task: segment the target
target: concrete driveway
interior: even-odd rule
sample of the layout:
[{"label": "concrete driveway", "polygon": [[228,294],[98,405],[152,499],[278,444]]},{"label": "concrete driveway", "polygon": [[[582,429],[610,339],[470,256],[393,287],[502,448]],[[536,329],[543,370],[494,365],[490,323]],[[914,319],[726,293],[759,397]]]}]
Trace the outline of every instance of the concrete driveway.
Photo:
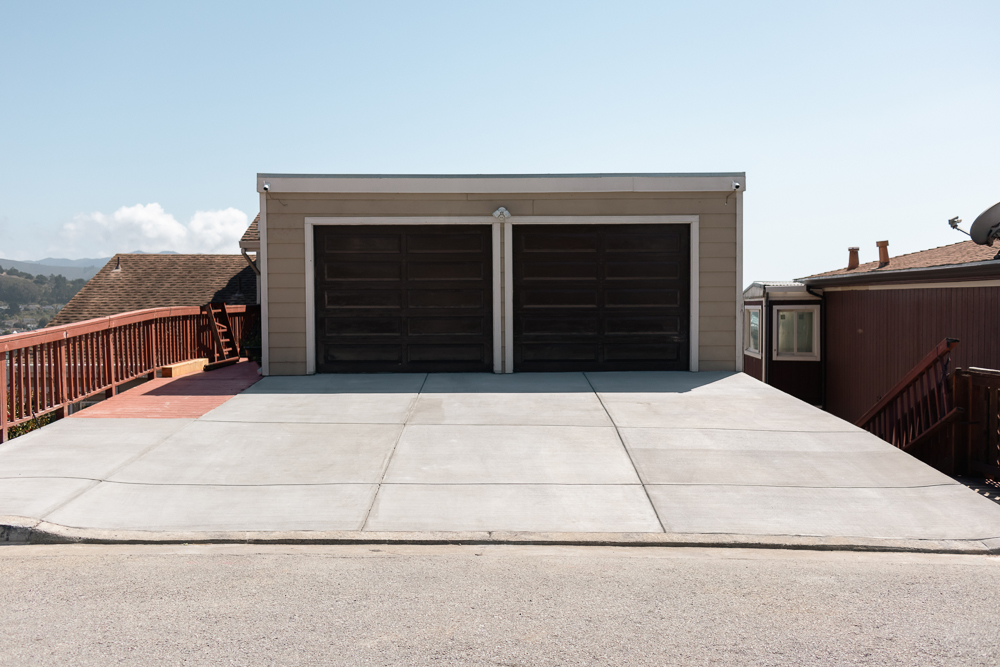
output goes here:
[{"label": "concrete driveway", "polygon": [[0,446],[0,515],[15,515],[71,528],[110,531],[339,531],[375,533],[527,532],[544,541],[556,534],[615,534],[621,542],[657,535],[800,536],[869,544],[874,540],[974,541],[1000,547],[1000,507],[862,430],[740,373],[641,373],[342,375],[267,378],[198,419],[66,419]]}]

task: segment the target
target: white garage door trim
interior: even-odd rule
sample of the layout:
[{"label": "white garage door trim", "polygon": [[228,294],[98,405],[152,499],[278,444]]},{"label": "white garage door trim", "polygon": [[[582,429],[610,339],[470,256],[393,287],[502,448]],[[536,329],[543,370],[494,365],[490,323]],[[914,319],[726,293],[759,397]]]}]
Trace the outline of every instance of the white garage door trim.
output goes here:
[{"label": "white garage door trim", "polygon": [[495,373],[513,373],[513,328],[504,326],[505,322],[513,322],[513,299],[507,296],[512,294],[513,274],[512,239],[511,224],[690,224],[690,254],[689,371],[698,372],[699,334],[699,215],[664,215],[659,216],[511,216],[504,224],[491,216],[408,217],[305,217],[304,224],[305,258],[306,340],[306,374],[316,373],[314,227],[318,225],[449,225],[488,224],[492,226],[493,244],[493,362]]}]

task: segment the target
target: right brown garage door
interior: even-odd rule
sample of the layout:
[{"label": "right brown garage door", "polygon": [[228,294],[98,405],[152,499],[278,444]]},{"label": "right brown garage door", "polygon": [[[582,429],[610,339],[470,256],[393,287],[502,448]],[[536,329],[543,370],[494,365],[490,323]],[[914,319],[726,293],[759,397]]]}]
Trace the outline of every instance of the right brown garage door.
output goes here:
[{"label": "right brown garage door", "polygon": [[683,370],[689,369],[690,265],[690,229],[688,225],[514,225],[512,229],[514,279],[514,371]]}]

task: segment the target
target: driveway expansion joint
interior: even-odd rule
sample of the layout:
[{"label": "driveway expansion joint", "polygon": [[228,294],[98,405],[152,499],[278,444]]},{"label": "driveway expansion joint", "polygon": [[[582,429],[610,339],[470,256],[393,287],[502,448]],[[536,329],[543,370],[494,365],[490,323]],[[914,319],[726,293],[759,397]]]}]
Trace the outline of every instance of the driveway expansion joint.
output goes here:
[{"label": "driveway expansion joint", "polygon": [[591,382],[588,373],[583,373],[584,378],[590,386],[606,415],[615,429],[616,436],[629,461],[642,488],[648,502],[660,526],[661,531],[666,532],[666,527],[655,504],[649,494],[646,483],[642,481],[642,476],[636,465],[630,449],[626,444],[623,438],[617,424],[605,405],[603,400]]},{"label": "driveway expansion joint", "polygon": [[384,462],[376,488],[361,524],[361,530],[364,530],[368,524],[372,509],[374,508],[379,499],[379,494],[383,485],[394,455],[402,438],[409,420],[413,413],[423,389],[426,384],[429,374],[425,373],[421,384],[414,397],[410,402],[404,415],[401,426],[390,451]]}]

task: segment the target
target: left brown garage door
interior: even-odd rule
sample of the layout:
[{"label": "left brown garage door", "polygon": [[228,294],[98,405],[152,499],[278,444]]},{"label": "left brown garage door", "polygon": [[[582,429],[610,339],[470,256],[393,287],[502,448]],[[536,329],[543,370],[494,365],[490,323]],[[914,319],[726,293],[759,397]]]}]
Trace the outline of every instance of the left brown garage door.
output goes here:
[{"label": "left brown garage door", "polygon": [[454,372],[492,371],[492,239],[490,226],[437,226],[336,225],[315,227],[315,272],[317,372]]}]

